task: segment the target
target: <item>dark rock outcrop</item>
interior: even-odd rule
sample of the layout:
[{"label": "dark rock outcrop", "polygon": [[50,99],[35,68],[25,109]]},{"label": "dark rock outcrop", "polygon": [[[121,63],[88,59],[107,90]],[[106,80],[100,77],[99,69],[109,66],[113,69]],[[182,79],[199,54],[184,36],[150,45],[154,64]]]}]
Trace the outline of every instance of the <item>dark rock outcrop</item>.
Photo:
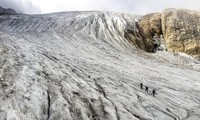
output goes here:
[{"label": "dark rock outcrop", "polygon": [[[144,40],[143,39],[139,31],[139,29],[127,28],[125,32],[124,37],[133,45],[139,48],[148,52],[150,52],[149,49],[148,41]],[[137,21],[136,24],[137,28],[139,28]]]},{"label": "dark rock outcrop", "polygon": [[159,13],[151,13],[153,14],[148,14],[142,17],[139,21],[140,22],[136,22],[137,30],[129,30],[125,32],[125,38],[127,38],[133,45],[137,46],[141,49],[147,52],[153,52],[155,40],[154,39],[155,36],[160,37],[160,35],[162,35],[161,17],[161,14]]},{"label": "dark rock outcrop", "polygon": [[160,36],[162,34],[161,21],[161,17],[160,19],[161,14],[157,13],[151,13],[153,14],[148,14],[143,17],[143,18],[139,23],[139,31],[141,35],[142,36],[144,41],[146,41],[148,51],[151,52],[152,52],[152,51],[154,44],[153,38],[156,34]]},{"label": "dark rock outcrop", "polygon": [[6,9],[0,6],[0,15],[16,15],[17,14],[15,10],[8,8]]}]

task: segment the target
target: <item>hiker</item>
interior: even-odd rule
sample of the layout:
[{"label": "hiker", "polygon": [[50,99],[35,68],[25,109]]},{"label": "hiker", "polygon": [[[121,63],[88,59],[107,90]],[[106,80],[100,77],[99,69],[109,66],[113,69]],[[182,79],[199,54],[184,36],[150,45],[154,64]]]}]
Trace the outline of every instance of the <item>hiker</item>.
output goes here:
[{"label": "hiker", "polygon": [[145,92],[149,93],[148,92],[148,88],[149,87],[145,86]]},{"label": "hiker", "polygon": [[153,92],[153,97],[155,97],[155,94],[156,90],[154,88],[153,90],[152,94]]},{"label": "hiker", "polygon": [[140,88],[143,89],[143,83],[140,83]]}]

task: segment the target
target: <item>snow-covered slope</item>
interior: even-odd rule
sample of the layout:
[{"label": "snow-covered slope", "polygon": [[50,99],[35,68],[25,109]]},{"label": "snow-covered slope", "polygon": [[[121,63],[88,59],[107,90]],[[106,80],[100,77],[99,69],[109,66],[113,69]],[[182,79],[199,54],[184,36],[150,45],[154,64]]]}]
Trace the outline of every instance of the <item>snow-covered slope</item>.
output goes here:
[{"label": "snow-covered slope", "polygon": [[[174,54],[166,52],[148,53],[138,49],[124,38],[124,31],[127,29],[137,30],[135,23],[138,17],[119,13],[97,12],[66,12],[44,15],[28,15],[6,16],[0,16],[0,99],[0,119],[3,120],[41,120],[45,119],[52,120],[136,120],[200,120],[200,62],[184,54]],[[140,89],[140,82],[149,87],[149,93],[146,93],[144,89]],[[156,89],[156,96],[152,97],[152,89]]]}]

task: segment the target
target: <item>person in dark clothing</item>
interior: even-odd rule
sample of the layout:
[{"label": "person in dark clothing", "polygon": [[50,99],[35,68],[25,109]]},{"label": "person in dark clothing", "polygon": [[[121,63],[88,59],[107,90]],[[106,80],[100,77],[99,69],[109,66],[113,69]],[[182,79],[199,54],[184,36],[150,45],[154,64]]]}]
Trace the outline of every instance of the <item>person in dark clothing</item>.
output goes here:
[{"label": "person in dark clothing", "polygon": [[145,86],[145,92],[149,93],[148,92],[148,88],[149,87]]},{"label": "person in dark clothing", "polygon": [[152,94],[153,92],[153,97],[155,97],[155,94],[156,90],[154,88],[153,90]]},{"label": "person in dark clothing", "polygon": [[143,83],[140,83],[140,88],[143,89]]}]

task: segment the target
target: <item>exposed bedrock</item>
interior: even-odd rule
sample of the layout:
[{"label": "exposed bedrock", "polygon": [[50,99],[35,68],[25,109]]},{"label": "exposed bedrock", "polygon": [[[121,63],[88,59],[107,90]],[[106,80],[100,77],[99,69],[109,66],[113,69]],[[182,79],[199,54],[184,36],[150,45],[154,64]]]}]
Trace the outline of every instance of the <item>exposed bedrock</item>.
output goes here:
[{"label": "exposed bedrock", "polygon": [[168,51],[173,52],[183,52],[192,56],[198,59],[200,59],[200,12],[190,10],[180,9],[167,9],[160,13],[154,13],[143,16],[143,17],[138,23],[139,34],[141,35],[142,42],[145,43],[145,48],[139,47],[148,52],[152,52],[154,42],[153,38],[156,34],[159,38],[161,34],[165,38],[163,39],[165,44]]},{"label": "exposed bedrock", "polygon": [[130,42],[131,40],[133,44],[137,46],[141,49],[146,51],[147,52],[153,52],[155,41],[155,36],[159,39],[159,43],[164,42],[160,40],[162,33],[161,16],[161,14],[159,13],[152,13],[144,16],[137,22],[136,23],[137,31],[131,31],[125,32],[125,36]]},{"label": "exposed bedrock", "polygon": [[189,10],[182,10],[168,9],[163,11],[161,16],[162,22],[162,29],[164,34],[166,45],[169,51],[178,52],[184,52],[191,55],[196,58],[200,59],[200,12],[193,11]]},{"label": "exposed bedrock", "polygon": [[147,45],[147,49],[150,50],[147,52],[152,52],[152,51],[154,44],[153,37],[157,34],[159,37],[162,33],[161,22],[161,14],[157,13],[151,13],[153,14],[148,14],[144,16],[140,22],[138,24],[139,29],[139,33],[141,34],[144,41],[146,41]]}]

